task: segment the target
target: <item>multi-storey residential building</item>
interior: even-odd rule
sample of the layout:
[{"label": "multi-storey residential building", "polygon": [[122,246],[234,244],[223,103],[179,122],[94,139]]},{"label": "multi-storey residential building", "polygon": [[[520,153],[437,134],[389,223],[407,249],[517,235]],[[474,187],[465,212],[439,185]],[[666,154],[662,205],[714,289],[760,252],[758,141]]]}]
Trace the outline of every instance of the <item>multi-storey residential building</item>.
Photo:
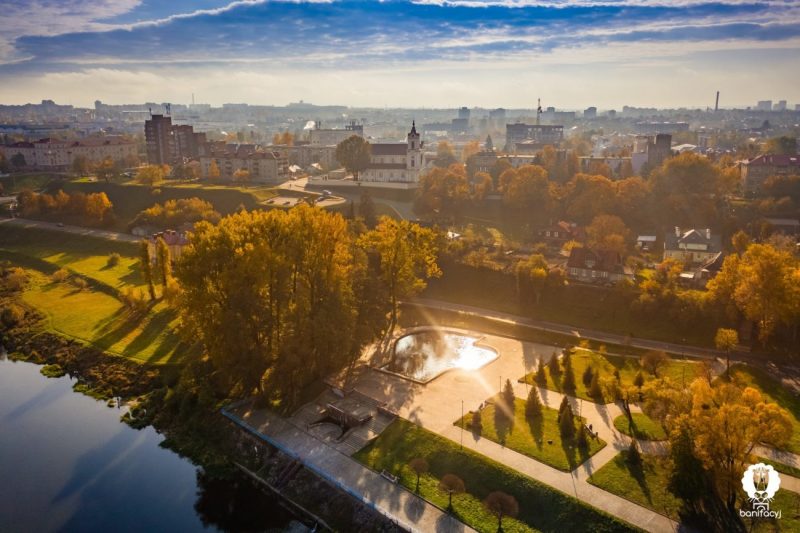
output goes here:
[{"label": "multi-storey residential building", "polygon": [[742,187],[745,192],[750,193],[754,193],[761,189],[766,179],[771,176],[800,175],[800,155],[764,154],[744,162],[741,165],[741,171]]},{"label": "multi-storey residential building", "polygon": [[280,183],[288,177],[288,160],[284,155],[277,151],[263,149],[256,145],[226,145],[222,148],[213,150],[209,155],[200,156],[201,173],[203,178],[211,178],[212,161],[216,166],[220,175],[214,179],[227,180],[232,180],[238,170],[247,171],[249,175],[249,181],[264,183]]},{"label": "multi-storey residential building", "polygon": [[67,140],[43,139],[33,142],[21,142],[6,146],[0,147],[1,151],[9,161],[20,153],[24,159],[26,167],[43,169],[62,170],[69,169],[76,157],[83,156],[89,164],[97,163],[109,158],[115,161],[127,162],[136,160],[138,156],[137,144],[132,140],[122,137],[91,137],[78,140]]},{"label": "multi-storey residential building", "polygon": [[157,114],[150,117],[150,119],[145,121],[145,133],[147,157],[149,163],[155,165],[160,165],[167,164],[171,165],[175,163],[175,141],[171,117]]},{"label": "multi-storey residential building", "polygon": [[638,136],[635,141],[634,148],[631,159],[632,167],[635,174],[640,174],[644,168],[651,170],[659,166],[671,155],[672,151],[671,144],[672,136],[668,134],[658,134],[654,136]]}]

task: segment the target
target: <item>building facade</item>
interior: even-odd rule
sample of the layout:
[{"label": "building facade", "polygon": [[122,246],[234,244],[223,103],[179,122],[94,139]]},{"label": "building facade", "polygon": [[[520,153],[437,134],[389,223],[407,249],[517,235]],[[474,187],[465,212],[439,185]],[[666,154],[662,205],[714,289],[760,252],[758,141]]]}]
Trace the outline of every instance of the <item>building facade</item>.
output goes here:
[{"label": "building facade", "polygon": [[713,235],[710,228],[698,229],[682,229],[676,226],[673,232],[666,234],[664,241],[664,259],[675,259],[686,265],[702,264],[712,259],[722,251],[722,241],[720,235]]},{"label": "building facade", "polygon": [[[278,151],[265,150],[255,145],[226,145],[224,149],[213,150],[210,155],[200,156],[201,176],[206,179],[233,180],[237,171],[247,171],[249,175],[249,181],[261,183],[270,183],[277,184],[286,180],[288,176],[288,159]],[[212,161],[216,166],[219,172],[218,178],[212,175]]]},{"label": "building facade", "polygon": [[614,283],[624,279],[634,280],[633,273],[625,267],[619,253],[608,251],[597,251],[582,247],[574,247],[571,251],[567,264],[567,276],[571,279],[582,282],[603,284]]},{"label": "building facade", "polygon": [[371,144],[371,154],[369,167],[359,174],[359,181],[376,183],[385,182],[391,182],[411,184],[417,183],[424,168],[423,145],[420,134],[416,130],[415,122],[412,122],[412,128],[408,134],[406,143],[377,143]]},{"label": "building facade", "polygon": [[25,167],[58,170],[68,170],[72,165],[75,159],[80,156],[85,158],[87,162],[91,164],[98,163],[109,158],[115,161],[135,161],[139,155],[135,141],[122,137],[91,137],[73,141],[65,141],[50,139],[43,139],[33,142],[21,142],[6,146],[0,148],[5,156],[9,161],[19,154],[25,158]]},{"label": "building facade", "polygon": [[763,186],[767,178],[771,176],[777,176],[800,175],[800,155],[763,154],[741,164],[741,169],[742,187],[745,192],[750,193],[754,193],[760,190]]},{"label": "building facade", "polygon": [[354,135],[363,137],[363,125],[359,124],[353,121],[346,125],[344,129],[323,129],[321,122],[317,121],[314,128],[309,133],[310,144],[313,146],[335,146]]},{"label": "building facade", "polygon": [[506,143],[505,150],[508,152],[539,150],[546,145],[551,145],[558,147],[563,139],[563,125],[530,125],[522,123],[506,124]]}]

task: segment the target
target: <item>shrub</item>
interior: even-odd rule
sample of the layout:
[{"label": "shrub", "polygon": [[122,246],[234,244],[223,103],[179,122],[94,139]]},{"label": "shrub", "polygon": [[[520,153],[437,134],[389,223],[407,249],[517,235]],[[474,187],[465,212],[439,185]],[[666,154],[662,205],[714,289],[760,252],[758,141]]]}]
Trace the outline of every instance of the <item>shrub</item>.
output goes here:
[{"label": "shrub", "polygon": [[178,282],[172,278],[169,278],[165,286],[164,286],[162,295],[166,302],[172,305],[176,304],[180,296],[182,291],[180,286]]},{"label": "shrub", "polygon": [[51,280],[56,283],[60,283],[65,281],[69,278],[70,274],[66,269],[62,268],[56,271],[51,274]]},{"label": "shrub", "polygon": [[13,267],[6,270],[4,274],[4,284],[6,288],[12,291],[20,291],[25,288],[29,278],[28,274],[24,269],[17,267]]},{"label": "shrub", "polygon": [[470,427],[472,430],[478,433],[482,430],[482,415],[480,410],[476,410],[472,416]]},{"label": "shrub", "polygon": [[558,355],[554,352],[549,360],[548,365],[550,372],[551,377],[555,380],[558,375],[559,377],[561,370],[559,363]]},{"label": "shrub", "polygon": [[512,413],[514,412],[515,404],[515,397],[512,384],[509,378],[506,380],[502,393],[502,400],[508,410]]},{"label": "shrub", "polygon": [[88,286],[87,280],[79,276],[75,276],[70,279],[72,285],[77,289],[81,291],[86,289]]},{"label": "shrub", "polygon": [[582,381],[585,387],[588,388],[591,384],[594,373],[591,366],[587,366],[582,376]]},{"label": "shrub", "polygon": [[7,327],[12,327],[22,322],[25,316],[25,310],[19,306],[12,303],[3,309],[0,315],[0,321]]},{"label": "shrub", "polygon": [[576,391],[575,375],[572,367],[570,358],[565,356],[565,367],[562,382],[562,388],[565,393],[570,395],[574,395]]},{"label": "shrub", "polygon": [[120,261],[121,257],[119,253],[113,253],[108,256],[106,267],[113,267],[118,265]]},{"label": "shrub", "polygon": [[535,376],[535,382],[540,386],[546,386],[547,380],[545,370],[545,365],[542,358],[540,356],[537,369]]},{"label": "shrub", "polygon": [[536,387],[531,387],[528,396],[526,403],[525,410],[526,419],[529,421],[535,421],[541,419],[543,414],[543,407]]}]

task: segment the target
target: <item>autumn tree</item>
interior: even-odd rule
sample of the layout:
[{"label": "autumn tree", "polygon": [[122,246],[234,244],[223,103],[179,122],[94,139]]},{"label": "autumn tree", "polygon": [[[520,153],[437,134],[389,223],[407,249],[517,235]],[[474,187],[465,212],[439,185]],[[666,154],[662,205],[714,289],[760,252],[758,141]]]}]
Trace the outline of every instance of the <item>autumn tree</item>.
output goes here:
[{"label": "autumn tree", "polygon": [[119,174],[120,170],[119,164],[114,161],[111,157],[108,157],[94,165],[94,172],[96,177],[108,183],[110,182],[111,178]]},{"label": "autumn tree", "polygon": [[162,286],[162,290],[167,287],[172,277],[172,266],[170,252],[169,248],[164,239],[159,236],[156,240],[156,263],[158,267],[157,277]]},{"label": "autumn tree", "polygon": [[482,172],[476,172],[473,178],[472,199],[476,201],[484,201],[493,191],[493,187],[494,187],[492,178],[488,173]]},{"label": "autumn tree", "polygon": [[667,224],[686,226],[707,226],[716,219],[717,211],[715,199],[724,190],[723,177],[718,169],[707,157],[690,152],[686,152],[668,159],[651,173],[652,195],[659,200],[655,205],[662,221]]},{"label": "autumn tree", "polygon": [[77,155],[73,158],[71,167],[73,172],[77,177],[86,175],[89,171],[89,163],[87,158],[83,155]]},{"label": "autumn tree", "polygon": [[533,293],[536,304],[540,302],[542,293],[547,284],[548,274],[548,265],[543,255],[539,254],[533,254],[526,259],[520,261],[515,265],[515,270],[518,296],[522,297],[530,292]]},{"label": "autumn tree", "polygon": [[152,186],[156,185],[164,180],[165,176],[165,172],[163,167],[158,165],[148,165],[141,168],[137,171],[136,180],[140,184]]},{"label": "autumn tree", "polygon": [[416,475],[416,487],[415,492],[419,492],[419,488],[420,480],[421,475],[428,472],[429,466],[427,460],[421,457],[417,457],[410,461],[409,465]]},{"label": "autumn tree", "polygon": [[151,300],[155,300],[156,298],[150,254],[149,244],[147,240],[142,240],[140,243],[140,254],[139,254],[141,274],[144,281],[148,288],[149,295]]},{"label": "autumn tree", "polygon": [[476,154],[481,151],[480,145],[477,140],[471,140],[466,143],[462,149],[461,156],[461,161],[466,163],[470,157]]},{"label": "autumn tree", "polygon": [[631,239],[631,232],[620,217],[613,215],[598,215],[593,219],[591,224],[586,228],[588,243],[591,248],[623,254],[627,251],[629,243]]},{"label": "autumn tree", "polygon": [[133,227],[142,225],[149,226],[155,226],[162,229],[176,228],[187,223],[192,224],[203,220],[215,223],[219,221],[221,217],[220,213],[216,211],[211,203],[196,197],[166,201],[163,205],[158,203],[138,213],[129,226]]},{"label": "autumn tree", "polygon": [[770,154],[791,155],[797,155],[798,143],[796,137],[786,136],[780,136],[768,140],[764,147],[764,153]]},{"label": "autumn tree", "polygon": [[216,160],[212,159],[209,165],[208,172],[208,179],[213,180],[219,179],[220,175],[221,175],[220,170],[216,162]]},{"label": "autumn tree", "polygon": [[737,492],[741,487],[740,480],[756,444],[763,443],[779,448],[785,445],[792,436],[792,420],[790,414],[776,404],[768,402],[758,390],[749,387],[742,389],[730,383],[722,382],[713,387],[704,380],[698,379],[692,383],[692,404],[690,414],[692,421],[693,435],[697,457],[711,474],[718,493],[733,511]]},{"label": "autumn tree", "polygon": [[432,215],[450,220],[458,218],[461,212],[469,200],[469,188],[464,166],[455,164],[445,168],[435,168],[421,177],[417,190],[414,205],[415,211],[422,215]]},{"label": "autumn tree", "polygon": [[358,238],[361,245],[378,256],[380,263],[380,274],[383,281],[387,285],[391,301],[392,324],[396,324],[398,300],[412,296],[426,288],[426,279],[440,276],[441,272],[436,262],[438,251],[437,238],[433,231],[405,220],[399,221],[385,216],[380,218],[376,228]]},{"label": "autumn tree", "polygon": [[455,156],[453,148],[449,142],[442,140],[437,143],[437,155],[434,163],[436,167],[447,168],[458,162]]},{"label": "autumn tree", "polygon": [[357,181],[359,172],[367,169],[370,163],[371,153],[371,148],[369,143],[360,136],[354,135],[338,144],[334,155],[338,162],[345,167],[348,172],[352,173],[355,181]]},{"label": "autumn tree", "polygon": [[251,176],[250,171],[246,169],[240,168],[233,172],[232,179],[235,183],[240,183],[244,184],[249,182]]},{"label": "autumn tree", "polygon": [[356,323],[374,314],[360,307],[359,286],[367,257],[357,249],[344,217],[304,204],[291,210],[243,211],[222,219],[216,226],[203,221],[196,225],[190,241],[177,264],[175,273],[182,289],[179,308],[186,333],[202,342],[214,372],[207,378],[227,394],[246,395],[255,390],[289,406],[294,404],[301,389],[310,382],[347,366],[371,337],[373,331]]},{"label": "autumn tree", "polygon": [[448,495],[448,505],[447,510],[452,512],[452,498],[453,494],[459,494],[464,492],[465,488],[463,480],[455,474],[445,474],[441,479],[439,485],[439,489]]},{"label": "autumn tree", "polygon": [[552,198],[546,170],[542,167],[537,165],[524,165],[518,169],[505,171],[501,178],[504,204],[514,209],[524,210],[537,209],[545,213],[551,211]]},{"label": "autumn tree", "polygon": [[669,361],[669,358],[664,351],[656,350],[651,350],[644,354],[640,360],[641,366],[655,377],[659,377],[658,375],[659,369],[666,365]]},{"label": "autumn tree", "polygon": [[375,227],[377,220],[376,210],[374,202],[371,195],[368,190],[364,190],[360,198],[358,211],[358,215],[364,220],[364,224],[370,229]]},{"label": "autumn tree", "polygon": [[725,328],[718,328],[716,332],[714,342],[717,349],[725,352],[726,356],[726,376],[730,379],[730,353],[735,349],[739,342],[737,330]]},{"label": "autumn tree", "polygon": [[498,532],[503,531],[502,526],[503,517],[508,516],[514,518],[519,512],[519,506],[517,501],[513,496],[501,491],[492,491],[486,498],[483,503],[485,508],[498,519]]}]

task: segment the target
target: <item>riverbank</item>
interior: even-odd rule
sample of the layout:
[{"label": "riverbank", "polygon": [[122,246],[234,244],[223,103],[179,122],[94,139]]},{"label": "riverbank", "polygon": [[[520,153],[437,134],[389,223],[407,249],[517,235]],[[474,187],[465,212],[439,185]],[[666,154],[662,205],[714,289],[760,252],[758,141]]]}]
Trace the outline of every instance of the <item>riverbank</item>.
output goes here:
[{"label": "riverbank", "polygon": [[254,472],[267,484],[280,490],[269,495],[285,500],[284,506],[311,527],[319,521],[335,530],[360,531],[394,531],[394,526],[386,519],[305,469],[292,467],[293,460],[261,440],[251,438],[219,414],[220,403],[203,392],[201,388],[191,386],[192,379],[183,378],[182,373],[193,364],[202,366],[202,362],[195,361],[182,367],[171,365],[157,366],[137,363],[125,358],[108,355],[96,349],[45,331],[42,325],[43,317],[20,303],[17,292],[5,290],[0,296],[0,312],[7,319],[0,322],[0,343],[7,347],[9,359],[39,364],[42,375],[50,377],[68,375],[74,379],[73,390],[114,405],[117,398],[131,407],[122,420],[138,430],[150,426],[166,438],[160,445],[172,450],[201,468],[202,475],[211,480],[229,480],[241,475],[237,463]]}]

